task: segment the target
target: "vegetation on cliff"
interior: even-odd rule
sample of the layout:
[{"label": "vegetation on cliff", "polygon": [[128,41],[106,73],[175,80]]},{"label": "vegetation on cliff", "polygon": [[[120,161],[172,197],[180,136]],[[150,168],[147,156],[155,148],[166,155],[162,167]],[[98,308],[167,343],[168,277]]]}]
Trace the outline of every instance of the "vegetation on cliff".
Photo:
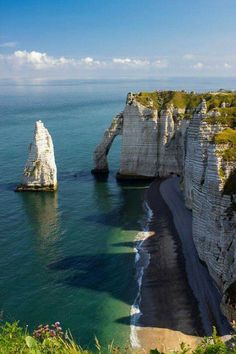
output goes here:
[{"label": "vegetation on cliff", "polygon": [[226,129],[218,133],[214,136],[214,141],[219,147],[220,148],[217,152],[222,156],[225,161],[236,161],[236,130],[229,128]]},{"label": "vegetation on cliff", "polygon": [[171,105],[177,108],[182,109],[193,109],[197,107],[201,102],[204,97],[205,99],[205,94],[198,94],[193,92],[189,93],[184,91],[157,91],[153,92],[141,92],[137,94],[134,94],[135,99],[140,103],[145,106],[152,107],[160,111],[167,108]]},{"label": "vegetation on cliff", "polygon": [[[224,194],[229,194],[227,195],[236,194],[236,169],[234,169],[231,173],[227,179],[224,184],[224,188],[223,190]],[[235,211],[235,206],[233,203],[232,208],[234,205],[234,209]]]},{"label": "vegetation on cliff", "polygon": [[236,127],[236,92],[226,92],[222,91],[216,92],[199,93],[182,91],[155,91],[153,92],[141,92],[133,95],[136,101],[149,108],[153,108],[158,110],[158,112],[171,106],[180,110],[177,116],[180,119],[191,119],[193,112],[200,103],[201,103],[204,98],[206,101],[208,112],[213,112],[204,119],[210,124],[220,124],[228,126],[232,128]]},{"label": "vegetation on cliff", "polygon": [[[19,326],[19,322],[10,323],[6,322],[0,326],[0,353],[3,354],[89,354],[96,353],[100,354],[104,353],[109,354],[129,354],[141,352],[128,347],[123,349],[115,346],[111,343],[108,347],[103,349],[96,337],[95,340],[94,350],[87,350],[79,346],[68,331],[64,332],[60,326],[59,321],[50,326],[46,325],[45,326],[41,325],[31,334],[29,332],[27,327],[25,328]],[[171,353],[176,354],[185,354],[189,353],[198,354],[227,354],[229,353],[236,354],[236,341],[234,335],[232,338],[229,345],[225,343],[217,336],[215,328],[211,337],[204,338],[200,344],[194,350],[182,343],[179,350]],[[155,349],[150,350],[150,354],[164,354]]]},{"label": "vegetation on cliff", "polygon": [[233,146],[236,146],[236,130],[234,130],[230,128],[229,128],[220,132],[215,135],[215,143],[218,144],[229,144]]},{"label": "vegetation on cliff", "polygon": [[[213,141],[217,146],[217,154],[221,156],[225,161],[230,162],[235,162],[236,160],[236,130],[229,128],[228,128],[216,134],[215,135]],[[228,178],[224,181],[224,186],[223,193],[226,194],[230,195],[232,194],[236,194],[236,169],[234,169],[230,174]],[[224,170],[220,167],[219,174],[220,172],[220,176],[223,180],[225,179],[225,175]]]}]

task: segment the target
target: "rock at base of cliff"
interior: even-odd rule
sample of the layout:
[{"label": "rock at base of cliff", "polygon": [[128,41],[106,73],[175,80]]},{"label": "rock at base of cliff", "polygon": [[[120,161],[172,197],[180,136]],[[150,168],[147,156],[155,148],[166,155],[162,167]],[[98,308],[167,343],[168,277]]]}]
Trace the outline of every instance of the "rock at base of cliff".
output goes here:
[{"label": "rock at base of cliff", "polygon": [[34,185],[34,186],[25,185],[21,184],[22,185],[17,186],[15,190],[15,192],[25,192],[29,191],[38,192],[42,191],[49,192],[54,192],[56,191],[58,187],[57,185],[39,186]]},{"label": "rock at base of cliff", "polygon": [[116,179],[119,180],[145,180],[145,181],[149,180],[151,181],[155,179],[156,178],[158,177],[154,176],[147,176],[143,175],[129,174],[122,174],[118,172],[116,175]]},{"label": "rock at base of cliff", "polygon": [[108,168],[106,169],[107,168],[101,169],[95,168],[91,170],[91,172],[94,176],[107,175],[109,174],[109,172]]}]

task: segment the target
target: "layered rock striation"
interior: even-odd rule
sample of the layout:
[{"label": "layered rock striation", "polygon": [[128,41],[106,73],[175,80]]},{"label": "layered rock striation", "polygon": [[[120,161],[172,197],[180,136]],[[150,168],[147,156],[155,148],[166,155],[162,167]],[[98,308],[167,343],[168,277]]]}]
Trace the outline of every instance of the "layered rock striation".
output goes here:
[{"label": "layered rock striation", "polygon": [[155,176],[157,172],[157,110],[148,108],[142,105],[134,99],[130,93],[128,96],[127,103],[123,112],[123,128],[121,154],[120,167],[118,174],[118,178],[149,178]]},{"label": "layered rock striation", "polygon": [[[127,101],[120,121],[118,130],[122,135],[122,145],[118,178],[145,178],[166,177],[173,173],[181,176],[181,185],[184,194],[186,206],[192,210],[193,224],[193,237],[199,256],[206,264],[223,295],[222,308],[224,312],[230,320],[236,320],[236,129],[236,93],[230,92],[222,92],[201,94],[173,91],[158,91],[151,93],[128,94]],[[107,148],[97,148],[95,154],[95,170],[104,167],[108,170],[107,161]],[[110,141],[106,136],[106,132],[104,138],[99,147],[110,146],[116,134],[111,134]]]},{"label": "layered rock striation", "polygon": [[236,165],[235,161],[225,161],[220,152],[225,150],[225,145],[222,151],[214,142],[214,137],[225,128],[217,124],[210,125],[205,121],[206,113],[196,113],[193,118],[190,124],[187,136],[186,153],[183,177],[184,194],[187,208],[192,209],[193,225],[193,237],[199,256],[206,264],[212,276],[215,280],[224,295],[222,305],[223,310],[230,320],[236,320],[236,298],[234,293],[229,294],[229,290],[236,281],[236,191],[233,187],[230,192],[225,191],[225,186],[228,180],[235,169]]},{"label": "layered rock striation", "polygon": [[52,139],[48,131],[44,126],[44,124],[40,120],[35,123],[35,128],[33,140],[29,147],[29,154],[28,159],[25,166],[22,178],[22,182],[16,189],[16,191],[55,191],[57,188],[57,169],[55,161],[54,153],[54,149]]}]

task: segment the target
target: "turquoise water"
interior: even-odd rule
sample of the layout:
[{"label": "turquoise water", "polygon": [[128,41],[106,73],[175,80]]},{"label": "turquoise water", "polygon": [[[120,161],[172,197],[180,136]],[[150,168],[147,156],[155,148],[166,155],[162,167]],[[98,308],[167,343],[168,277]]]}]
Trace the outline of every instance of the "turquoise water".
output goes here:
[{"label": "turquoise water", "polygon": [[[121,185],[116,182],[115,175],[119,165],[120,138],[116,139],[109,156],[110,174],[108,180],[96,180],[90,173],[92,166],[92,153],[114,115],[122,110],[127,92],[132,91],[159,89],[175,89],[204,90],[221,88],[236,89],[236,79],[209,79],[171,79],[159,81],[103,81],[19,82],[0,81],[0,195],[1,199],[0,208],[0,309],[3,313],[3,318],[9,320],[18,319],[32,328],[41,323],[61,322],[64,328],[70,328],[74,336],[83,345],[93,346],[95,334],[103,345],[115,338],[115,342],[125,345],[129,340],[130,331],[129,324],[130,307],[134,300],[137,289],[135,277],[133,241],[142,224],[143,215],[142,200],[145,186],[135,184],[129,185]],[[43,121],[53,137],[58,170],[59,190],[54,194],[14,193],[13,189],[19,182],[27,156],[27,149],[33,134],[34,122],[39,119]]]}]

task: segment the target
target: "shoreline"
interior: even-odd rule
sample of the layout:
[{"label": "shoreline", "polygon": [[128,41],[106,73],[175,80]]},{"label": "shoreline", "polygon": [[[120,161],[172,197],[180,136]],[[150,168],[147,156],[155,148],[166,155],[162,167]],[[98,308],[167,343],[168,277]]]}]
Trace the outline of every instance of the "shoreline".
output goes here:
[{"label": "shoreline", "polygon": [[147,202],[144,202],[143,205],[146,212],[146,215],[143,227],[143,231],[138,233],[135,238],[135,245],[134,249],[136,254],[135,257],[136,272],[136,276],[138,287],[138,291],[130,312],[131,317],[131,321],[130,325],[131,329],[130,339],[131,347],[134,348],[140,347],[140,342],[138,336],[136,323],[137,325],[138,321],[142,314],[140,310],[141,293],[143,276],[145,270],[148,266],[150,262],[150,254],[143,248],[143,244],[147,239],[153,235],[153,233],[149,231],[149,223],[152,221],[153,213],[149,206]]},{"label": "shoreline", "polygon": [[206,335],[212,335],[212,328],[214,325],[221,336],[228,335],[232,329],[228,321],[221,311],[220,303],[221,303],[222,296],[215,282],[209,273],[206,265],[200,260],[193,240],[192,231],[192,212],[185,207],[183,196],[179,186],[179,180],[177,177],[173,177],[166,180],[161,184],[160,189],[162,195],[172,213],[175,226],[182,244],[183,252],[185,260],[187,276],[191,288],[197,299],[203,325]]},{"label": "shoreline", "polygon": [[[178,187],[178,177],[173,177],[165,180],[161,179],[154,181],[146,192],[144,198],[144,207],[148,210],[143,231],[137,234],[137,238],[141,236],[142,240],[136,242],[136,251],[135,262],[137,269],[138,293],[131,311],[131,344],[134,349],[141,349],[145,352],[155,348],[163,351],[178,350],[182,341],[194,348],[199,343],[204,335],[211,334],[212,326],[216,324],[222,335],[228,333],[229,326],[220,309],[220,295],[213,282],[205,266],[201,264],[191,237],[191,212],[185,207],[182,195]],[[200,285],[207,288],[207,293],[200,297],[201,289]],[[193,272],[191,261],[192,257],[197,271]],[[208,298],[213,302],[213,306],[207,302]],[[197,286],[193,286],[197,278]]]}]

